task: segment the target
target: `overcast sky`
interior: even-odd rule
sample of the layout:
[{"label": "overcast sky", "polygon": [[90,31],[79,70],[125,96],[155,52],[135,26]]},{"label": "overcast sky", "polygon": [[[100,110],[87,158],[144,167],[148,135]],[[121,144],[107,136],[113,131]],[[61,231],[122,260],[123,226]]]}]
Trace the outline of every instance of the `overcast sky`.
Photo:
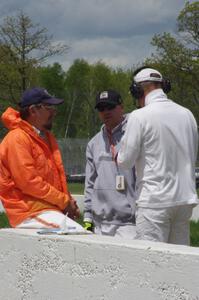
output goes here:
[{"label": "overcast sky", "polygon": [[48,62],[50,63],[57,62],[61,63],[65,71],[71,65],[76,58],[84,58],[90,63],[94,63],[100,60],[114,67],[130,67],[137,64],[150,55],[155,49],[149,44],[154,34],[166,32],[175,32],[176,28],[176,20],[186,1],[180,0],[0,0],[0,23],[5,16],[16,14],[20,8],[27,14],[28,14],[34,23],[39,23],[42,27],[46,27],[53,36],[55,41],[62,41],[71,47],[69,51],[66,55],[59,57],[55,57]]}]

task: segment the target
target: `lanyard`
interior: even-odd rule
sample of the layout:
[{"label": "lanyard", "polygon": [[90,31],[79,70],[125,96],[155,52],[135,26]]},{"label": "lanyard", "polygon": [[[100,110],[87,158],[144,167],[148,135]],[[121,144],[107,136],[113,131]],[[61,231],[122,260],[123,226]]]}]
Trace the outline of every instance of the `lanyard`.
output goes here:
[{"label": "lanyard", "polygon": [[106,129],[107,133],[107,136],[109,141],[110,149],[112,156],[112,161],[116,162],[115,163],[118,174],[120,173],[119,170],[118,164],[116,158],[115,160],[116,155],[116,151],[114,143],[113,144],[112,134],[111,130]]}]

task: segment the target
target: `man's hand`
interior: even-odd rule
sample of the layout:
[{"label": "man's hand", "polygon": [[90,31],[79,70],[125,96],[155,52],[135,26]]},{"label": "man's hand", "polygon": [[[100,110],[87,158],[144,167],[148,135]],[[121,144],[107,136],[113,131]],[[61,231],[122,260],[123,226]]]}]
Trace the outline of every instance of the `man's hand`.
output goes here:
[{"label": "man's hand", "polygon": [[74,198],[71,197],[70,201],[67,207],[65,208],[64,213],[65,214],[67,214],[71,219],[75,219],[79,218],[80,214],[80,211],[78,206]]},{"label": "man's hand", "polygon": [[93,223],[91,222],[84,222],[83,225],[84,229],[88,230],[89,231],[93,232]]}]

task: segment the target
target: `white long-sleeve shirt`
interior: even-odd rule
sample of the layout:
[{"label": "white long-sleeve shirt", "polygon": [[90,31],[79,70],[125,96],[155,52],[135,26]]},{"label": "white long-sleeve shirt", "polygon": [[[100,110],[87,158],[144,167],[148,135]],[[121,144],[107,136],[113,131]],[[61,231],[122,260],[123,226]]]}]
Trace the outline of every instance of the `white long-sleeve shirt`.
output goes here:
[{"label": "white long-sleeve shirt", "polygon": [[137,175],[137,184],[138,194],[137,205],[141,207],[159,208],[198,203],[198,199],[195,187],[195,163],[197,155],[198,145],[198,134],[196,122],[191,112],[187,109],[175,103],[167,98],[162,89],[156,89],[149,93],[145,99],[145,106],[144,108],[131,112],[127,125],[126,131],[121,142],[121,148],[118,154],[118,165],[125,168],[130,168],[135,164]]}]

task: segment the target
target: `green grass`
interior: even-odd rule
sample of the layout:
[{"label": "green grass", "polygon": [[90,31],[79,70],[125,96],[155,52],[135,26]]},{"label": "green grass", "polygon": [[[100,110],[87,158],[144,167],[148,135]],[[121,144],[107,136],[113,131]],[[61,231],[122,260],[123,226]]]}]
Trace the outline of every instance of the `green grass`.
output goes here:
[{"label": "green grass", "polygon": [[6,228],[10,227],[10,225],[7,217],[5,213],[0,213],[0,228]]},{"label": "green grass", "polygon": [[70,193],[75,194],[84,194],[84,184],[80,183],[68,183],[68,186]]},{"label": "green grass", "polygon": [[196,221],[191,221],[190,224],[190,240],[191,246],[198,247],[199,247],[199,221],[195,222]]}]

